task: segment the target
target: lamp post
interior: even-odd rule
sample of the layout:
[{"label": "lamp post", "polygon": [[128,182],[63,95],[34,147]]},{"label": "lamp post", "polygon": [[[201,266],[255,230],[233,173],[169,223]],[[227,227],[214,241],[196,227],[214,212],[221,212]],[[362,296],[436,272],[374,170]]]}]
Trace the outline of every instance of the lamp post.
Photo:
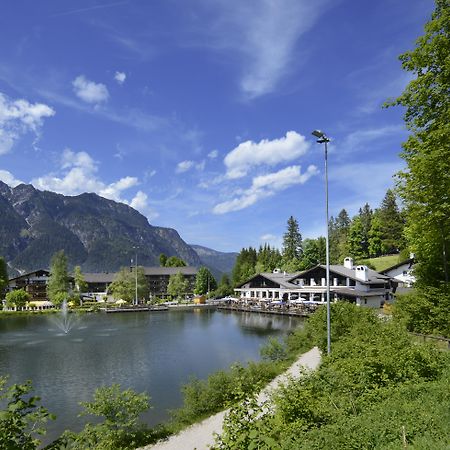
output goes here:
[{"label": "lamp post", "polygon": [[139,247],[137,246],[133,246],[133,249],[135,249],[135,304],[137,307],[138,303],[138,286],[137,267],[137,251]]},{"label": "lamp post", "polygon": [[318,130],[314,130],[311,134],[317,138],[317,143],[324,144],[325,154],[325,183],[326,205],[326,285],[327,307],[327,353],[330,354],[331,352],[331,333],[330,310],[330,273],[329,250],[329,217],[328,184],[328,152],[327,145],[330,140],[322,131]]}]

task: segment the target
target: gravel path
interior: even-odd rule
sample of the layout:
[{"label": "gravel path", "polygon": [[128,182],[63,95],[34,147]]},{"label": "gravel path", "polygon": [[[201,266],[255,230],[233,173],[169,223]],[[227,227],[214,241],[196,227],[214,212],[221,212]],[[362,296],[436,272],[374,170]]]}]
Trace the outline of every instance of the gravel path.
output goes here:
[{"label": "gravel path", "polygon": [[[222,430],[223,419],[229,410],[225,410],[189,427],[178,434],[171,436],[168,440],[160,442],[154,445],[144,447],[139,450],[207,450],[215,443],[214,434],[220,434]],[[260,404],[267,400],[271,391],[281,384],[286,383],[290,377],[297,378],[302,375],[302,369],[315,370],[320,363],[321,357],[320,352],[316,346],[314,348],[300,356],[298,360],[285,372],[277,377],[259,394],[258,401]]]}]

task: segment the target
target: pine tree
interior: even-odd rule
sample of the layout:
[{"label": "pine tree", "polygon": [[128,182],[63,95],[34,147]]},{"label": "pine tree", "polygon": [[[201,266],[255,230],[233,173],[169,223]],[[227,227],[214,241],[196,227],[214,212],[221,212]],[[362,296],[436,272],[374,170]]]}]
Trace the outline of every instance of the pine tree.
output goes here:
[{"label": "pine tree", "polygon": [[366,254],[364,247],[364,241],[365,237],[364,234],[364,230],[360,216],[355,216],[349,228],[348,235],[348,248],[349,256],[351,256],[356,260],[363,258]]},{"label": "pine tree", "polygon": [[293,261],[299,261],[303,251],[302,244],[302,236],[299,230],[299,225],[297,220],[292,216],[287,220],[287,230],[283,237],[283,251],[282,253],[284,265],[289,264]]},{"label": "pine tree", "polygon": [[362,248],[362,253],[364,257],[369,257],[369,236],[373,214],[373,212],[367,202],[362,209],[361,207],[359,211],[359,216],[361,221],[362,229],[362,240],[361,244]]},{"label": "pine tree", "polygon": [[404,247],[403,238],[403,233],[404,223],[403,218],[397,205],[395,194],[391,189],[388,189],[378,211],[378,216],[381,224],[382,244],[382,250],[384,254],[397,253]]}]

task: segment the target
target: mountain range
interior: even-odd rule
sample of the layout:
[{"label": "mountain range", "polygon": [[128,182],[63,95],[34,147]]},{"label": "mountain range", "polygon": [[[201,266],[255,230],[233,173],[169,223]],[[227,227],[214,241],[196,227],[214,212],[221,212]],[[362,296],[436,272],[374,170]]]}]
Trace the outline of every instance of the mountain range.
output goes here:
[{"label": "mountain range", "polygon": [[198,246],[190,246],[183,240],[175,229],[150,225],[147,218],[128,205],[104,198],[92,193],[85,193],[75,196],[66,196],[52,192],[36,190],[32,185],[21,184],[13,188],[0,181],[0,256],[5,257],[11,275],[41,268],[48,268],[53,254],[63,248],[68,258],[69,268],[79,264],[84,272],[94,272],[117,271],[120,267],[130,265],[137,252],[138,265],[149,266],[159,265],[159,256],[162,252],[168,256],[178,256],[191,266],[207,265],[216,277],[225,272],[230,272],[234,264],[233,253],[229,254]]}]

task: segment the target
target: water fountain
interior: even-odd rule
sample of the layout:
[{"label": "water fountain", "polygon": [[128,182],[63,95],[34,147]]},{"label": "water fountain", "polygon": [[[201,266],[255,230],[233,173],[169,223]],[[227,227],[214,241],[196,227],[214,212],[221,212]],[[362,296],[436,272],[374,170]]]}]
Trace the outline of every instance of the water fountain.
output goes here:
[{"label": "water fountain", "polygon": [[68,334],[75,324],[76,324],[77,320],[73,318],[71,314],[69,316],[67,300],[65,298],[64,300],[61,309],[61,314],[56,318],[55,323],[59,329],[65,333],[66,334]]}]

